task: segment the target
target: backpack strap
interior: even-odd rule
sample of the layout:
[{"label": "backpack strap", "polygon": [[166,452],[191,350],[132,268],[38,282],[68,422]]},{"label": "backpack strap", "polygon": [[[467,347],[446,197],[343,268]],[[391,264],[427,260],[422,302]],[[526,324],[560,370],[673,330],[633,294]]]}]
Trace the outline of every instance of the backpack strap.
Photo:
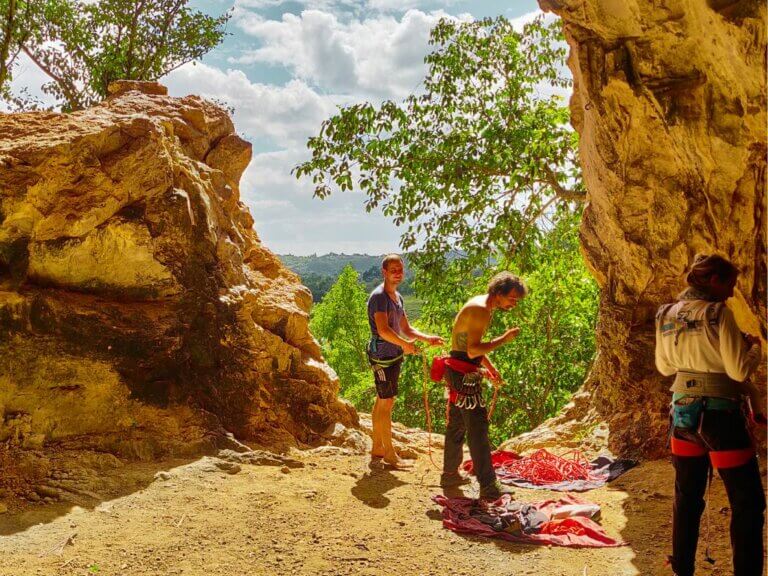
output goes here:
[{"label": "backpack strap", "polygon": [[663,319],[671,308],[673,306],[677,303],[675,302],[662,305],[658,310],[655,317],[656,322],[659,323],[663,321]]},{"label": "backpack strap", "polygon": [[719,327],[720,317],[724,303],[722,302],[713,302],[706,305],[705,316],[707,322],[709,326]]}]

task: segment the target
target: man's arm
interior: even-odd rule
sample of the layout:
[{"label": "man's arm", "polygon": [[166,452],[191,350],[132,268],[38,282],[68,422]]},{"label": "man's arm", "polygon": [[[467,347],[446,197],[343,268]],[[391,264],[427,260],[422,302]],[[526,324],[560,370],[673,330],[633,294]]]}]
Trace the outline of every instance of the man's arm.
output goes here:
[{"label": "man's arm", "polygon": [[513,340],[521,330],[516,327],[508,330],[498,337],[486,342],[481,341],[483,335],[488,326],[490,319],[490,314],[485,310],[478,308],[466,309],[467,319],[467,354],[470,358],[474,358],[486,355],[502,345]]},{"label": "man's arm", "polygon": [[379,336],[386,341],[401,347],[406,354],[414,354],[416,351],[415,347],[412,342],[404,338],[391,329],[388,323],[387,312],[374,312],[374,319]]},{"label": "man's arm", "polygon": [[482,365],[486,369],[488,373],[488,377],[492,382],[497,383],[501,383],[501,376],[497,368],[493,365],[488,356],[483,356]]},{"label": "man's arm", "polygon": [[440,336],[426,334],[419,331],[410,325],[406,314],[404,313],[401,319],[400,324],[401,334],[409,338],[417,339],[432,345],[444,345],[444,341]]}]

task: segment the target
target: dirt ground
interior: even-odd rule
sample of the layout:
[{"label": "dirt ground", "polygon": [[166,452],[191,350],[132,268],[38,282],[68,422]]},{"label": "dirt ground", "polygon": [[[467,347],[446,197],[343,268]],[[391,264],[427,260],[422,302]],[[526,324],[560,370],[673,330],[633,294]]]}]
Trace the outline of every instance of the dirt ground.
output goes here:
[{"label": "dirt ground", "polygon": [[[419,454],[412,471],[389,471],[371,465],[367,456],[334,446],[312,451],[292,451],[290,460],[269,465],[235,464],[211,456],[195,460],[119,466],[100,472],[95,487],[66,502],[13,505],[0,516],[0,576],[53,575],[286,575],[477,575],[615,576],[671,574],[664,561],[669,549],[672,469],[668,461],[645,462],[606,487],[582,495],[602,507],[602,524],[610,535],[628,541],[624,548],[576,549],[522,545],[454,534],[442,527],[440,509],[429,497],[441,492],[437,485],[439,473],[424,454]],[[727,525],[730,515],[721,482],[716,480],[712,489],[711,548],[717,562],[713,567],[700,559],[699,575],[731,575]],[[541,500],[555,493],[518,489],[518,500]],[[463,490],[467,496],[476,495],[476,485]],[[435,463],[442,461],[439,449],[434,455]]]}]

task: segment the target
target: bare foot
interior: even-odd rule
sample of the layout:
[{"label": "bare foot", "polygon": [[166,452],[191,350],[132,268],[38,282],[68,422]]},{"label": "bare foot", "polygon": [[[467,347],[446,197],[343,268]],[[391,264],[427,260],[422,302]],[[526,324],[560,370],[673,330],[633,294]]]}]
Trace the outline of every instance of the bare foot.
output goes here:
[{"label": "bare foot", "polygon": [[392,460],[385,458],[383,464],[387,467],[394,470],[410,470],[413,468],[413,464],[399,458]]}]

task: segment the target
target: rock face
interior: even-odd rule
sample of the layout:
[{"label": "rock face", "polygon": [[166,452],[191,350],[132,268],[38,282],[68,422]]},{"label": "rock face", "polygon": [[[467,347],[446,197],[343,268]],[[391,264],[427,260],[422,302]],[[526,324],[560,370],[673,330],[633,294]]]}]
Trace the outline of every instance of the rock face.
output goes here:
[{"label": "rock face", "polygon": [[211,446],[228,431],[261,444],[312,442],[333,423],[354,424],[355,410],[337,400],[338,379],[321,357],[319,346],[307,329],[311,294],[255,236],[252,217],[239,199],[238,181],[251,156],[251,145],[238,137],[225,111],[197,97],[169,98],[158,84],[129,83],[113,85],[108,102],[75,114],[33,113],[0,116],[0,442],[26,448],[65,445],[88,446],[131,457],[153,457],[163,453],[193,452]]},{"label": "rock face", "polygon": [[574,93],[570,104],[573,124],[580,135],[580,156],[589,197],[581,229],[583,254],[602,289],[598,334],[599,353],[583,394],[591,395],[590,404],[611,427],[610,446],[618,452],[657,455],[664,452],[669,381],[655,373],[653,320],[656,309],[684,287],[684,272],[697,251],[718,251],[731,259],[742,271],[735,296],[729,303],[743,330],[766,337],[766,105],[766,5],[755,0],[661,0],[539,0],[542,7],[561,16],[570,51],[569,65],[574,75]]}]

